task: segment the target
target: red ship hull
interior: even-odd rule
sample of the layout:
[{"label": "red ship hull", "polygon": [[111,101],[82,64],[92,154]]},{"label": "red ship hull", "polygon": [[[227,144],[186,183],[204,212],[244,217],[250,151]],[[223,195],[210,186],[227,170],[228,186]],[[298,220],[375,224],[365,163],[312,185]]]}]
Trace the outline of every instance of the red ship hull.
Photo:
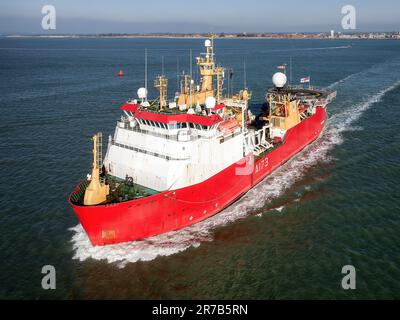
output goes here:
[{"label": "red ship hull", "polygon": [[[104,245],[141,239],[179,229],[199,222],[216,214],[239,198],[273,171],[317,138],[323,130],[326,117],[326,109],[318,106],[316,113],[296,126],[287,131],[285,139],[280,146],[255,161],[253,155],[249,155],[241,161],[232,165],[205,181],[198,184],[175,190],[162,192],[145,198],[112,204],[92,206],[81,206],[73,204],[70,197],[70,203],[93,245]],[[80,190],[78,185],[74,192]]]}]

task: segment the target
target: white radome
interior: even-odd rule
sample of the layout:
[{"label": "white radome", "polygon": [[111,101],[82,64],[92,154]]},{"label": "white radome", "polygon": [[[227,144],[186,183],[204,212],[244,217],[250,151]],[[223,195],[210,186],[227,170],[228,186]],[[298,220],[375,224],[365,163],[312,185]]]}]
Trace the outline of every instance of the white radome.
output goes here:
[{"label": "white radome", "polygon": [[137,90],[137,94],[140,99],[143,99],[147,97],[147,92],[146,88],[142,87]]},{"label": "white radome", "polygon": [[285,74],[281,72],[278,72],[273,75],[272,80],[273,84],[278,88],[280,88],[284,87],[287,81],[287,78]]},{"label": "white radome", "polygon": [[210,96],[206,98],[205,103],[207,109],[211,109],[215,107],[216,103],[216,99],[214,97]]},{"label": "white radome", "polygon": [[211,40],[207,39],[206,41],[205,39],[205,47],[211,47]]}]

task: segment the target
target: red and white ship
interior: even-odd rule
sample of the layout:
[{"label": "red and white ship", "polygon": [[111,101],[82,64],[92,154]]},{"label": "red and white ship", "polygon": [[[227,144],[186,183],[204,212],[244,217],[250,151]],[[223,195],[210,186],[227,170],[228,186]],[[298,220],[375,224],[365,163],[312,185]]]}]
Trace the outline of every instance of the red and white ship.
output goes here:
[{"label": "red and white ship", "polygon": [[93,162],[92,174],[77,186],[70,196],[69,201],[93,245],[103,245],[136,240],[183,228],[208,218],[230,205],[281,165],[317,138],[323,130],[327,115],[326,106],[336,95],[335,91],[287,86],[285,73],[279,72],[273,75],[274,87],[266,93],[266,102],[259,117],[254,116],[249,109],[250,91],[246,88],[234,95],[224,95],[223,84],[225,69],[216,65],[212,38],[205,41],[206,52],[196,59],[201,81],[197,85],[189,75],[184,75],[181,84],[181,89],[173,101],[168,101],[167,94],[168,79],[163,75],[157,77],[154,84],[159,91],[159,97],[153,101],[147,100],[147,88],[139,88],[138,93],[139,99],[126,102],[121,108],[123,115],[117,123],[114,136],[109,138],[107,152],[102,160],[101,133],[94,135]]}]

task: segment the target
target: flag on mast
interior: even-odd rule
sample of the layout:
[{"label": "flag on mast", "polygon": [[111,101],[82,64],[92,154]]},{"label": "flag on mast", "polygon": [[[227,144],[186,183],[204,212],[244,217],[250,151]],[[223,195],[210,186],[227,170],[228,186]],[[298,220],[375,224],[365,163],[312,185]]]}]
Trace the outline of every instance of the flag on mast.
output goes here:
[{"label": "flag on mast", "polygon": [[306,77],[300,79],[300,83],[309,83],[311,79],[310,80],[310,76]]},{"label": "flag on mast", "polygon": [[281,66],[277,66],[277,69],[285,70],[286,69],[286,65],[279,65]]}]

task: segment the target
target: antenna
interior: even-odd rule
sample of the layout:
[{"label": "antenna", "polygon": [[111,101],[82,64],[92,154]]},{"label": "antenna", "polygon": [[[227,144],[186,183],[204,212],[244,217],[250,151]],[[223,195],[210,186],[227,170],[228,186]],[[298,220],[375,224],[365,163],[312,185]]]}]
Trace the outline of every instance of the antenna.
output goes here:
[{"label": "antenna", "polygon": [[176,65],[177,67],[176,71],[177,75],[177,88],[176,90],[178,93],[179,89],[179,56],[177,56],[177,65]]},{"label": "antenna", "polygon": [[190,75],[192,78],[192,49],[190,49]]},{"label": "antenna", "polygon": [[160,57],[162,58],[162,73],[160,74],[164,75],[164,56]]},{"label": "antenna", "polygon": [[246,68],[246,63],[244,60],[243,64],[244,70],[244,89],[248,88],[247,87],[247,83]]},{"label": "antenna", "polygon": [[234,69],[231,69],[230,77],[231,81],[230,82],[231,88],[230,93],[231,91],[231,95],[233,95],[234,87]]},{"label": "antenna", "polygon": [[289,86],[291,86],[292,82],[292,56],[290,56],[290,60],[289,73]]},{"label": "antenna", "polygon": [[180,76],[182,80],[181,79],[180,86],[180,90],[181,92],[185,91],[186,93],[186,89],[184,88],[185,78],[185,72],[186,71],[182,70],[182,75]]},{"label": "antenna", "polygon": [[230,95],[230,79],[231,69],[229,69],[231,68],[227,69],[227,93],[228,94],[227,96],[229,99]]},{"label": "antenna", "polygon": [[193,77],[192,72],[192,49],[190,49],[190,82],[189,87],[190,101],[189,99],[190,103],[190,108],[192,105],[192,81]]},{"label": "antenna", "polygon": [[194,70],[194,80],[197,84],[199,81],[199,70],[198,68],[194,68],[195,72]]},{"label": "antenna", "polygon": [[211,57],[214,62],[215,66],[217,63],[217,62],[214,56],[214,35],[211,35],[211,45],[212,43],[211,49],[212,49],[211,53]]},{"label": "antenna", "polygon": [[[148,73],[147,68],[147,48],[145,48],[145,84],[146,94],[147,92],[147,71]],[[146,99],[147,101],[147,96]]]}]

